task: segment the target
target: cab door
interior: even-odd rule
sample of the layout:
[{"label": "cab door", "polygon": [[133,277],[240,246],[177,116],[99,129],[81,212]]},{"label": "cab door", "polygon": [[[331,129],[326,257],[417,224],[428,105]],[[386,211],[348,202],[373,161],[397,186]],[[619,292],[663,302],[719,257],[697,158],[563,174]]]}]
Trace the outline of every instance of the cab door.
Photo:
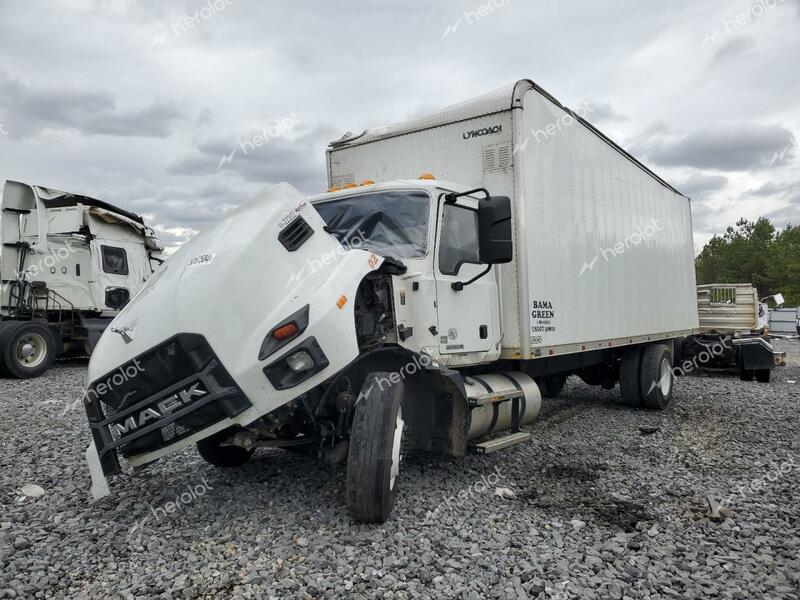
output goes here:
[{"label": "cab door", "polygon": [[499,336],[499,299],[494,266],[488,273],[458,291],[452,284],[467,282],[485,271],[488,266],[479,262],[479,246],[477,200],[470,197],[460,197],[457,204],[445,203],[443,197],[439,200],[438,223],[434,271],[436,275],[439,349],[444,354],[475,352],[484,352],[490,350]]}]

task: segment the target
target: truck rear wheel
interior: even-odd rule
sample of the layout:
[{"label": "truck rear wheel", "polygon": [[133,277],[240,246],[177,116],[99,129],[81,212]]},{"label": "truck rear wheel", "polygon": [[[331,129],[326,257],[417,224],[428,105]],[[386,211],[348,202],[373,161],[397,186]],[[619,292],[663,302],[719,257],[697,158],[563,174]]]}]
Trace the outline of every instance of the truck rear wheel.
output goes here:
[{"label": "truck rear wheel", "polygon": [[50,367],[57,353],[57,346],[56,339],[50,328],[46,325],[35,322],[13,322],[5,325],[0,331],[0,367],[4,374],[21,379],[38,377]]},{"label": "truck rear wheel", "polygon": [[769,383],[771,378],[771,369],[756,369],[755,372],[755,377],[758,382],[763,383]]},{"label": "truck rear wheel", "polygon": [[233,434],[228,428],[204,439],[197,442],[197,449],[201,457],[208,463],[221,468],[233,468],[242,466],[249,461],[255,450],[249,450],[238,446],[224,445],[220,445],[225,441]]},{"label": "truck rear wheel", "polygon": [[640,380],[642,353],[642,347],[635,347],[629,349],[624,353],[620,364],[619,375],[619,380],[622,399],[622,403],[627,406],[634,407],[639,407],[643,406],[643,401]]},{"label": "truck rear wheel", "polygon": [[404,389],[403,382],[389,383],[389,373],[373,372],[366,377],[355,409],[351,433],[347,469],[347,501],[350,514],[353,519],[360,522],[384,522],[389,516],[393,508],[397,492],[397,479],[400,467],[402,438],[404,426],[401,404]]},{"label": "truck rear wheel", "polygon": [[641,391],[644,407],[651,409],[663,410],[667,407],[671,400],[673,392],[672,361],[672,353],[666,345],[658,344],[646,346],[642,354],[640,379],[641,383]]}]

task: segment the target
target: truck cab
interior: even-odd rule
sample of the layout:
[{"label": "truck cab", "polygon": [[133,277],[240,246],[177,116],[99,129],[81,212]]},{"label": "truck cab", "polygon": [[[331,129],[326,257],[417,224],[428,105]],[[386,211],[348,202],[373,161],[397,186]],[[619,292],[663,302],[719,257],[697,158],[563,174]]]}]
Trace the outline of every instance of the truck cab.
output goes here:
[{"label": "truck cab", "polygon": [[57,356],[65,354],[89,354],[107,325],[141,288],[163,260],[160,255],[164,248],[154,231],[145,224],[142,217],[94,198],[14,181],[7,181],[4,186],[0,235],[3,249],[0,261],[0,375],[28,378],[42,375]]},{"label": "truck cab", "polygon": [[[429,174],[426,179],[397,181],[379,184],[369,183],[312,197],[310,201],[325,221],[329,230],[345,248],[361,248],[402,263],[406,272],[391,277],[390,285],[394,324],[388,339],[414,352],[427,354],[446,366],[464,366],[491,362],[499,358],[502,338],[498,269],[492,264],[482,263],[479,249],[479,201],[488,197],[485,193],[474,191],[459,197],[457,202],[447,201],[450,196],[470,191],[462,185],[434,181]],[[362,328],[372,322],[366,318],[358,322]]]}]

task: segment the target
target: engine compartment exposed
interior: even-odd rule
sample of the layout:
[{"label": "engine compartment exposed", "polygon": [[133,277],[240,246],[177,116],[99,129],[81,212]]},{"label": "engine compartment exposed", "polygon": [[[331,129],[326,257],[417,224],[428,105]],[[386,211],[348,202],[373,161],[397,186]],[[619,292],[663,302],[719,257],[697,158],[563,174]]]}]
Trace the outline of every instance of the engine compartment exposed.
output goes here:
[{"label": "engine compartment exposed", "polygon": [[362,353],[375,349],[383,345],[388,341],[394,341],[395,324],[391,276],[379,272],[367,275],[359,287],[355,302],[355,326],[359,347]]}]

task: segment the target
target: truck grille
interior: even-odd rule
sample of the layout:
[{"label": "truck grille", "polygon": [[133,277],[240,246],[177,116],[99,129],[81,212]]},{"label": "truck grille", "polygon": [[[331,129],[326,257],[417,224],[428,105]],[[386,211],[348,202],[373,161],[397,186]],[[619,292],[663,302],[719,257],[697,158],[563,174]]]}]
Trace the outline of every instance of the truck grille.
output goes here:
[{"label": "truck grille", "polygon": [[204,337],[196,334],[179,334],[90,384],[85,397],[85,406],[91,430],[106,474],[119,472],[116,450],[127,456],[149,452],[173,443],[226,418],[234,417],[253,406],[218,359]]}]

